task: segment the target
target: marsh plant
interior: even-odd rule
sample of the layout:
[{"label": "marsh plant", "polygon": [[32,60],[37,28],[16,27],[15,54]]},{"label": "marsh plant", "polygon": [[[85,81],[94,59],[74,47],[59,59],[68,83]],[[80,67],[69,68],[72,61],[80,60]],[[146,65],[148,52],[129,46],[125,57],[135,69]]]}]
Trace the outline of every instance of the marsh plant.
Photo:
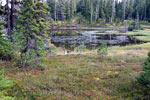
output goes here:
[{"label": "marsh plant", "polygon": [[81,45],[75,48],[75,50],[81,54],[82,52],[86,50],[86,46],[83,42]]},{"label": "marsh plant", "polygon": [[107,48],[107,44],[106,43],[102,43],[98,49],[97,50],[97,54],[102,58],[103,58],[107,55],[108,49]]}]

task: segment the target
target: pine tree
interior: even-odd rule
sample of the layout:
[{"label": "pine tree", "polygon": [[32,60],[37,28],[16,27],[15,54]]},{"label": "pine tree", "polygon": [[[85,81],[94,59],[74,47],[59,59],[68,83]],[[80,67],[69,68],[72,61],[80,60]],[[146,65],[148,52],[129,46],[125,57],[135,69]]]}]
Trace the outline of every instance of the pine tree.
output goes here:
[{"label": "pine tree", "polygon": [[150,51],[148,54],[148,58],[146,59],[142,68],[143,71],[138,78],[137,78],[139,83],[145,87],[149,88],[150,90]]},{"label": "pine tree", "polygon": [[12,53],[12,45],[8,38],[7,34],[1,31],[3,29],[4,29],[3,25],[4,27],[4,23],[2,22],[0,22],[0,59],[6,60],[10,60],[10,56]]},{"label": "pine tree", "polygon": [[21,66],[24,67],[26,65],[31,64],[31,63],[36,61],[37,57],[43,56],[45,54],[44,41],[43,37],[48,37],[46,33],[47,33],[48,25],[47,21],[46,19],[48,15],[48,10],[47,12],[48,6],[44,3],[39,0],[36,1],[36,2],[32,0],[23,0],[23,2],[19,17],[17,21],[17,31],[16,29],[17,36],[19,41],[18,41],[20,46],[20,50],[21,54],[20,61]]}]

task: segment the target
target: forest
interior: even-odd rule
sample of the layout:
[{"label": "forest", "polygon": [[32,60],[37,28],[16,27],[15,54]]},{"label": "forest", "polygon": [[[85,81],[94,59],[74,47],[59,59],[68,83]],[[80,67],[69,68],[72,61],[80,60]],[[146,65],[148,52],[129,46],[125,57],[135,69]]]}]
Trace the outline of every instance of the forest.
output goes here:
[{"label": "forest", "polygon": [[0,100],[150,100],[150,32],[150,0],[0,0]]}]

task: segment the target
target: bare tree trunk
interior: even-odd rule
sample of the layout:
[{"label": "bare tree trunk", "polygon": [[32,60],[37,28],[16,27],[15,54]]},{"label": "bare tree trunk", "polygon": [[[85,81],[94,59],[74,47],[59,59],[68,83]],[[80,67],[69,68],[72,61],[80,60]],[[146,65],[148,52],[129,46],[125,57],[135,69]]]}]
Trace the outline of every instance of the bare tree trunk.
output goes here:
[{"label": "bare tree trunk", "polygon": [[144,15],[144,20],[148,19],[147,18],[147,10],[146,12],[147,8],[147,7],[145,3]]},{"label": "bare tree trunk", "polygon": [[96,11],[95,20],[95,24],[97,22],[98,14],[98,7],[96,7]]},{"label": "bare tree trunk", "polygon": [[126,11],[126,0],[123,0],[123,14],[122,19],[122,23],[124,23]]},{"label": "bare tree trunk", "polygon": [[135,28],[138,29],[139,27],[139,12],[137,10],[137,18]]},{"label": "bare tree trunk", "polygon": [[9,4],[9,0],[7,0],[6,4],[7,12],[7,26],[8,30],[7,28],[7,34],[9,37],[10,39],[11,35],[11,30],[10,21],[10,17]]},{"label": "bare tree trunk", "polygon": [[137,16],[135,28],[138,29],[139,27],[139,12],[137,10]]},{"label": "bare tree trunk", "polygon": [[112,10],[111,23],[113,22],[115,13],[115,0],[113,0]]},{"label": "bare tree trunk", "polygon": [[94,22],[93,21],[93,3],[92,2],[94,1],[90,0],[90,6],[91,4],[90,9],[90,23]]},{"label": "bare tree trunk", "polygon": [[10,15],[11,19],[11,23],[10,21],[11,25],[11,30],[13,30],[14,26],[14,21],[15,23],[14,19],[15,20],[14,16],[15,18],[14,14],[14,10],[15,0],[11,0],[11,17]]},{"label": "bare tree trunk", "polygon": [[56,0],[55,1],[55,5],[54,16],[56,18],[54,18],[56,22],[57,18],[57,4]]}]

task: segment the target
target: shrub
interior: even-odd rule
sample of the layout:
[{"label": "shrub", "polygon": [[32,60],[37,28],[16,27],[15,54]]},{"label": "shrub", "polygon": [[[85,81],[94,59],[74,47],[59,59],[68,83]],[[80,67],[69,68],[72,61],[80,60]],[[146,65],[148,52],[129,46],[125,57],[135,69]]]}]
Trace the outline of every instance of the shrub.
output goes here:
[{"label": "shrub", "polygon": [[12,44],[9,40],[6,34],[7,33],[1,32],[1,31],[3,28],[4,23],[2,23],[0,22],[0,59],[5,60],[10,60],[11,59],[11,55],[13,50]]},{"label": "shrub", "polygon": [[97,51],[98,55],[100,55],[100,57],[104,58],[107,54],[107,44],[106,43],[102,43],[100,47],[99,47]]},{"label": "shrub", "polygon": [[79,46],[74,49],[78,52],[80,52],[81,55],[81,51],[82,52],[86,50],[86,46],[83,42],[82,45]]},{"label": "shrub", "polygon": [[16,100],[12,97],[8,96],[6,96],[6,93],[8,95],[8,92],[14,85],[13,81],[9,80],[8,78],[3,76],[3,71],[0,71],[0,100]]},{"label": "shrub", "polygon": [[139,83],[145,87],[146,87],[150,88],[150,51],[148,54],[148,58],[146,59],[142,68],[143,71],[138,78],[137,78]]},{"label": "shrub", "polygon": [[149,94],[150,88],[150,51],[148,54],[148,58],[146,59],[142,68],[143,73],[142,71],[141,73],[137,78],[137,80],[140,85],[141,87],[142,85],[142,90],[141,90],[143,95],[145,96],[143,97],[147,97],[150,98],[150,92]]},{"label": "shrub", "polygon": [[50,55],[52,56],[56,55],[57,51],[58,51],[58,49],[55,45],[51,45],[50,49],[49,50]]},{"label": "shrub", "polygon": [[131,22],[128,28],[129,31],[137,30],[140,29],[138,30],[143,30],[143,29],[139,24],[139,27],[138,28],[134,27],[136,26],[136,22],[134,21],[132,22]]}]

